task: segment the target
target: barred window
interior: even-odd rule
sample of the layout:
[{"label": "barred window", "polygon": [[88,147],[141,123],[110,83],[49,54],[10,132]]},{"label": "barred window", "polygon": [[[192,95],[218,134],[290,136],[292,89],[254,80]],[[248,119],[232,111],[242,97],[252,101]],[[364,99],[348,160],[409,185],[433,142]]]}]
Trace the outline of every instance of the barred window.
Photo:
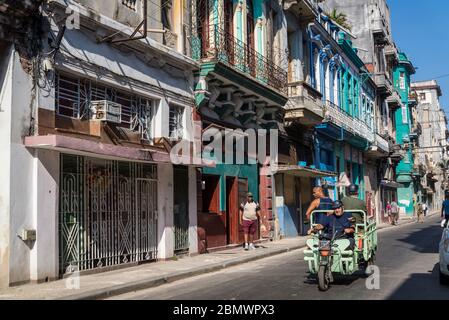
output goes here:
[{"label": "barred window", "polygon": [[81,103],[85,101],[85,94],[83,94],[84,84],[79,78],[62,77],[58,75],[56,77],[56,99],[57,103],[56,107],[56,111],[59,115],[71,117],[76,118],[80,118],[81,108]]},{"label": "barred window", "polygon": [[90,105],[92,101],[101,101],[105,100],[117,103],[121,105],[121,123],[117,125],[123,128],[142,133],[142,139],[149,141],[153,138],[152,133],[152,121],[154,114],[153,110],[154,106],[154,101],[150,99],[132,94],[86,79],[82,79],[67,75],[58,73],[56,77],[56,86],[55,90],[56,94],[55,105],[56,113],[61,116],[65,116],[80,119],[89,119]]},{"label": "barred window", "polygon": [[184,108],[179,106],[171,105],[168,107],[170,108],[169,113],[169,137],[174,140],[178,140],[182,139],[183,135],[183,122]]},{"label": "barred window", "polygon": [[132,10],[136,11],[136,6],[137,0],[122,0],[122,4]]}]

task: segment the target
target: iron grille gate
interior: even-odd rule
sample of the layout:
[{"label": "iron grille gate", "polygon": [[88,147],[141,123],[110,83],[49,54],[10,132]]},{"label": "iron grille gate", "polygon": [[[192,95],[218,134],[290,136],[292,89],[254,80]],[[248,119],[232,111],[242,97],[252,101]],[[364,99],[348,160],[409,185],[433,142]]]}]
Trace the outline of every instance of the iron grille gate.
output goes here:
[{"label": "iron grille gate", "polygon": [[115,161],[61,154],[61,161],[59,220],[60,248],[60,274],[128,263],[153,260],[157,257],[157,165]]}]

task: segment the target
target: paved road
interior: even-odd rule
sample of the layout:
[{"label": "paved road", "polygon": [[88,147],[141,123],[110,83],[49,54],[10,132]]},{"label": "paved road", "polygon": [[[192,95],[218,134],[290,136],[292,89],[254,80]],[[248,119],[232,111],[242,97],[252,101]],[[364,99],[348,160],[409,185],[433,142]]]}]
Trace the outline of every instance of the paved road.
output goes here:
[{"label": "paved road", "polygon": [[376,264],[380,270],[380,290],[366,290],[366,279],[360,276],[345,280],[340,280],[326,293],[319,292],[315,281],[309,278],[301,250],[296,251],[238,266],[215,273],[199,276],[159,287],[113,297],[112,299],[176,299],[199,300],[210,299],[214,300],[267,299],[281,300],[299,299],[449,299],[449,287],[440,286],[438,278],[438,244],[441,234],[438,217],[434,216],[428,219],[425,224],[409,224],[379,231],[379,248]]}]

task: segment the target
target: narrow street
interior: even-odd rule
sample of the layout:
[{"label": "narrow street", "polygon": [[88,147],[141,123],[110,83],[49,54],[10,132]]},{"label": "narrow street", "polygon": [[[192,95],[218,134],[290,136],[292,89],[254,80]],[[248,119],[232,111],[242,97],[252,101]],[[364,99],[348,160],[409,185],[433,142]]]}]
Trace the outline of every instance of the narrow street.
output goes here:
[{"label": "narrow street", "polygon": [[[233,300],[368,299],[449,299],[449,287],[440,286],[439,271],[440,213],[449,221],[449,73],[446,66],[449,36],[445,31],[449,1],[359,0],[131,0],[111,1],[89,0],[0,0],[0,221],[0,300],[55,300],[148,299],[189,300]],[[371,265],[374,247],[379,248],[374,266],[344,277],[319,277],[321,290],[331,281],[331,290],[320,293],[315,275],[311,275],[303,256],[308,232],[319,221],[318,229],[329,235],[357,232],[357,245]],[[365,262],[343,248],[338,265],[334,263],[329,270],[349,273]],[[441,283],[445,280],[449,239],[441,238]],[[410,223],[411,216],[420,219],[428,214],[425,224]],[[379,244],[373,233],[375,222],[379,228]],[[363,219],[364,238],[358,233]],[[325,220],[310,219],[320,213]],[[385,225],[397,220],[399,227]]]},{"label": "narrow street", "polygon": [[229,300],[276,299],[274,300],[306,299],[449,299],[449,287],[444,287],[439,284],[438,275],[438,243],[440,239],[441,231],[438,216],[432,216],[423,224],[412,223],[402,226],[379,231],[379,248],[376,264],[380,269],[380,290],[368,290],[365,286],[365,278],[361,276],[337,281],[328,292],[319,292],[315,281],[309,278],[306,266],[303,261],[302,250],[297,250],[292,252],[246,264],[219,272],[196,277],[155,288],[117,296],[111,299],[157,299]]}]

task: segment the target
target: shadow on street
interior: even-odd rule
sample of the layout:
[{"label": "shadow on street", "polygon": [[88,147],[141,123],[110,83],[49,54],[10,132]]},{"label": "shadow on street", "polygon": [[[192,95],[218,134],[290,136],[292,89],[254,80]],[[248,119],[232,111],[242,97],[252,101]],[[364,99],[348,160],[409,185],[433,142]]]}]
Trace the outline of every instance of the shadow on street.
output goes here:
[{"label": "shadow on street", "polygon": [[439,263],[437,263],[432,270],[427,273],[417,273],[411,274],[403,284],[388,297],[388,299],[397,300],[397,299],[414,300],[449,300],[449,286],[444,286],[439,284]]},{"label": "shadow on street", "polygon": [[[396,240],[402,242],[412,245],[409,249],[421,253],[438,253],[438,246],[439,242],[433,241],[436,239],[440,240],[442,229],[439,224],[433,224],[431,225],[423,225],[426,227],[419,230],[415,230],[407,235],[406,237],[401,239]],[[432,242],[429,243],[430,238]]]}]

